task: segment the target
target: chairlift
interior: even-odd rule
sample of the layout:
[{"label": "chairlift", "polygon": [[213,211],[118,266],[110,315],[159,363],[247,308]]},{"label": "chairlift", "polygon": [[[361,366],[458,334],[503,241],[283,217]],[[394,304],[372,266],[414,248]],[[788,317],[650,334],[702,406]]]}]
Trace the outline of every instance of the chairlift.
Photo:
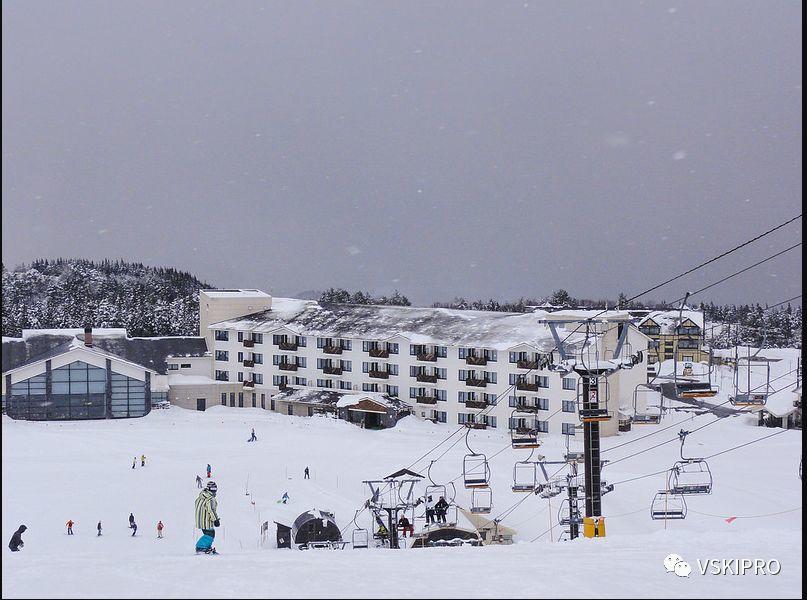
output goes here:
[{"label": "chairlift", "polygon": [[650,512],[652,520],[681,520],[686,518],[687,511],[687,507],[685,499],[683,495],[677,494],[670,490],[660,490],[655,495],[652,502]]},{"label": "chairlift", "polygon": [[[719,391],[717,385],[712,383],[712,374],[714,367],[713,353],[710,348],[708,367],[706,374],[706,381],[702,380],[704,374],[696,374],[693,369],[693,363],[689,361],[685,362],[680,377],[678,371],[678,335],[676,335],[675,348],[673,355],[673,362],[674,366],[673,373],[675,392],[677,398],[687,399],[705,397],[714,397]],[[687,292],[681,304],[676,328],[680,327],[684,320],[682,311],[691,292]]]},{"label": "chairlift", "polygon": [[463,460],[463,478],[465,488],[489,488],[490,472],[489,464],[485,455],[473,451],[468,444],[468,435],[471,430],[467,430],[465,438],[466,446],[470,454],[466,454]]},{"label": "chairlift", "polygon": [[[730,397],[730,402],[733,406],[748,407],[764,406],[771,389],[771,372],[770,361],[763,358],[761,365],[753,365],[760,368],[764,368],[764,375],[765,383],[752,388],[751,378],[754,371],[752,363],[760,351],[761,347],[751,356],[749,345],[746,357],[738,357],[738,351],[735,347],[734,395]],[[741,364],[745,367],[746,376],[741,384],[740,372]]]},{"label": "chairlift", "polygon": [[[590,422],[601,422],[610,420],[611,416],[608,411],[608,405],[609,389],[607,377],[603,375],[590,375],[582,375],[577,382],[577,402],[578,416],[581,422],[585,423]],[[588,394],[584,394],[584,384],[587,380],[588,386]]]},{"label": "chairlift", "polygon": [[565,498],[561,503],[558,513],[558,521],[559,525],[564,526],[575,524],[579,525],[583,523],[583,518],[578,507],[577,506],[573,509],[569,498]]},{"label": "chairlift", "polygon": [[514,464],[513,473],[513,479],[512,492],[534,492],[538,484],[537,477],[537,464],[528,460],[526,461],[519,461]]},{"label": "chairlift", "polygon": [[470,512],[473,514],[489,514],[492,509],[492,491],[488,488],[471,488],[471,501]]},{"label": "chairlift", "polygon": [[663,395],[657,387],[647,384],[640,384],[635,387],[633,395],[633,422],[637,424],[657,424],[661,422],[663,415]]},{"label": "chairlift", "polygon": [[514,449],[534,449],[541,446],[541,442],[538,437],[538,432],[534,419],[523,417],[516,417],[515,414],[520,411],[517,407],[511,414],[509,422],[509,429],[511,440],[511,444]]},{"label": "chairlift", "polygon": [[369,548],[369,533],[367,529],[362,528],[358,528],[353,530],[352,534],[352,538],[351,545],[353,549],[362,549]]},{"label": "chairlift", "polygon": [[713,478],[707,461],[702,458],[687,458],[683,456],[683,449],[688,431],[680,430],[679,435],[681,442],[681,460],[677,461],[670,470],[668,477],[668,490],[672,493],[678,495],[705,495],[711,493],[713,485]]}]

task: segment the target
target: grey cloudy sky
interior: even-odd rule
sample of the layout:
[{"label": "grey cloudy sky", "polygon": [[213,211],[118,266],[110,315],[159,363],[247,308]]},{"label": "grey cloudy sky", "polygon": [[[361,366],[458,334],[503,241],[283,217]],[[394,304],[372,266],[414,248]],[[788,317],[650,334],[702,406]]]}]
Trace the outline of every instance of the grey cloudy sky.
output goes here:
[{"label": "grey cloudy sky", "polygon": [[[261,287],[280,296],[332,286],[387,292],[397,288],[422,303],[460,295],[506,299],[566,288],[574,295],[597,298],[639,291],[801,212],[802,119],[801,2],[791,1],[595,1],[273,2],[6,0],[3,4],[2,254],[7,267],[38,257],[116,257],[185,269],[219,286]],[[796,250],[710,291],[705,300],[776,302],[801,292],[801,250]],[[801,240],[800,222],[651,297],[672,299]]]}]

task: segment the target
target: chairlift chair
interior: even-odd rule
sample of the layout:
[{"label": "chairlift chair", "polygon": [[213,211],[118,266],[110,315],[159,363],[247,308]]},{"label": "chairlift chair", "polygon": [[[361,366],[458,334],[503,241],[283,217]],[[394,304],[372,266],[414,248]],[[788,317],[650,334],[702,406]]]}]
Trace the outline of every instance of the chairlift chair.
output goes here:
[{"label": "chairlift chair", "polygon": [[681,442],[680,451],[681,459],[674,464],[668,475],[668,490],[675,495],[701,495],[710,494],[713,486],[713,477],[707,461],[703,458],[683,457],[683,451],[686,439],[689,432],[682,429],[678,434]]},{"label": "chairlift chair", "polygon": [[558,521],[559,525],[564,526],[575,524],[579,525],[583,523],[583,518],[579,510],[579,506],[572,515],[571,504],[569,498],[565,498],[561,503],[558,513]]},{"label": "chairlift chair", "polygon": [[[633,422],[637,424],[657,424],[661,422],[663,414],[663,396],[660,390],[647,384],[640,384],[635,387],[633,397]],[[644,408],[640,410],[642,403]]]},{"label": "chairlift chair", "polygon": [[511,414],[509,422],[509,431],[511,439],[511,444],[514,449],[534,449],[541,446],[541,442],[538,437],[538,431],[534,424],[534,420],[524,417],[516,417],[515,415],[518,411],[517,407]]},{"label": "chairlift chair", "polygon": [[471,488],[471,501],[470,512],[473,514],[489,514],[492,509],[492,491],[488,488]]},{"label": "chairlift chair", "polygon": [[369,548],[369,534],[367,529],[362,528],[358,528],[353,530],[352,534],[352,538],[351,545],[353,549],[360,549]]},{"label": "chairlift chair", "polygon": [[537,467],[536,463],[528,461],[519,461],[514,464],[513,475],[514,481],[512,487],[512,492],[534,492],[538,484],[537,479]]},{"label": "chairlift chair", "polygon": [[687,511],[687,507],[685,499],[683,495],[677,494],[670,490],[660,490],[655,495],[652,502],[650,512],[652,520],[681,520],[686,518]]},{"label": "chairlift chair", "polygon": [[[730,397],[730,402],[733,406],[748,407],[765,406],[770,390],[771,369],[769,360],[764,360],[763,364],[765,371],[764,375],[765,384],[751,388],[752,362],[759,352],[759,349],[752,356],[748,347],[748,356],[744,357],[735,357],[734,388],[734,395]],[[746,375],[744,386],[740,383],[740,373],[741,363],[745,365]]]},{"label": "chairlift chair", "polygon": [[463,479],[465,488],[469,489],[474,488],[489,488],[490,472],[489,464],[484,454],[474,452],[468,443],[470,430],[466,430],[465,441],[469,453],[464,456],[463,463]]}]

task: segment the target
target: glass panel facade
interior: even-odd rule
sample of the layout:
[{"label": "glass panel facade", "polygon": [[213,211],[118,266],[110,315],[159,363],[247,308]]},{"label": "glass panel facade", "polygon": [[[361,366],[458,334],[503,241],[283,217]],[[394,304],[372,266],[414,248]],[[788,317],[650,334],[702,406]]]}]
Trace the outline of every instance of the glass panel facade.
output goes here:
[{"label": "glass panel facade", "polygon": [[[102,419],[107,417],[107,369],[76,361],[51,371],[50,392],[48,396],[47,375],[43,373],[23,381],[12,384],[8,413],[13,418],[36,420]],[[146,382],[112,372],[109,394],[109,417],[118,418],[145,416],[151,408],[146,405]]]}]

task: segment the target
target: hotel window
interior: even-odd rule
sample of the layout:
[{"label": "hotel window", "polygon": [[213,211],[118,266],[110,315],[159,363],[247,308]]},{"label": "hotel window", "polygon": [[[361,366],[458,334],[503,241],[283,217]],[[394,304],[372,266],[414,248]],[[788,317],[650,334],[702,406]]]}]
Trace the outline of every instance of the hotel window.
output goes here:
[{"label": "hotel window", "polygon": [[244,337],[242,331],[238,331],[237,334],[237,341],[239,342],[243,342]]},{"label": "hotel window", "polygon": [[215,360],[218,361],[228,361],[229,359],[229,355],[228,351],[219,350],[215,350]]},{"label": "hotel window", "polygon": [[228,341],[229,336],[228,335],[228,331],[226,330],[215,330],[215,340],[218,341]]},{"label": "hotel window", "polygon": [[236,394],[234,393],[230,393],[230,407],[235,407],[236,398]]},{"label": "hotel window", "polygon": [[238,352],[237,355],[237,362],[242,363],[244,359],[244,353],[242,352]]},{"label": "hotel window", "polygon": [[399,393],[399,386],[391,385],[387,385],[386,388],[386,392],[389,396],[394,397],[398,397]]},{"label": "hotel window", "polygon": [[190,368],[193,366],[189,363],[181,363],[180,366],[183,369]]},{"label": "hotel window", "polygon": [[243,372],[240,372],[240,370],[237,374],[237,381],[239,382],[243,382],[244,378],[243,377]]},{"label": "hotel window", "polygon": [[538,432],[543,433],[548,433],[549,431],[549,422],[547,421],[536,420],[536,428]]},{"label": "hotel window", "polygon": [[218,381],[229,381],[229,372],[225,370],[216,370],[215,373],[215,379]]},{"label": "hotel window", "polygon": [[536,405],[539,410],[549,410],[549,399],[545,398],[536,398]]},{"label": "hotel window", "polygon": [[340,361],[340,365],[343,371],[346,372],[351,372],[352,370],[352,361],[346,360],[342,360],[344,361]]},{"label": "hotel window", "polygon": [[256,407],[256,393],[252,393],[252,407]]},{"label": "hotel window", "polygon": [[221,404],[225,406],[226,406],[227,402],[227,394],[225,393],[221,393]]},{"label": "hotel window", "polygon": [[259,384],[262,385],[263,383],[263,374],[258,373],[254,373],[252,377],[252,379],[255,384]]},{"label": "hotel window", "polygon": [[261,333],[253,333],[252,336],[253,342],[256,344],[262,344],[263,342],[263,334]]},{"label": "hotel window", "polygon": [[436,411],[437,415],[437,418],[438,422],[442,423],[446,423],[447,421],[447,413],[444,411]]},{"label": "hotel window", "polygon": [[544,388],[548,388],[550,387],[549,382],[549,378],[546,376],[536,376],[536,382],[538,386],[539,387]]},{"label": "hotel window", "polygon": [[172,364],[170,363],[167,366],[169,371],[170,370],[179,370],[179,365],[177,364]]},{"label": "hotel window", "polygon": [[257,364],[263,364],[263,354],[253,354],[253,361]]},{"label": "hotel window", "polygon": [[562,378],[562,389],[567,390],[575,390],[576,388],[575,379],[573,378]]},{"label": "hotel window", "polygon": [[562,434],[565,435],[569,435],[571,436],[575,435],[575,425],[570,423],[562,423]]},{"label": "hotel window", "polygon": [[304,377],[295,377],[294,379],[295,385],[306,386],[307,384],[307,379]]},{"label": "hotel window", "polygon": [[340,380],[339,383],[339,389],[346,390],[350,390],[352,389],[350,381],[344,381]]},{"label": "hotel window", "polygon": [[447,391],[445,390],[435,390],[435,394],[439,402],[440,401],[447,401]]},{"label": "hotel window", "polygon": [[572,413],[575,412],[575,401],[565,400],[563,401],[562,402],[562,412]]},{"label": "hotel window", "polygon": [[239,392],[238,395],[238,406],[240,407],[244,407],[244,396],[243,392]]}]

